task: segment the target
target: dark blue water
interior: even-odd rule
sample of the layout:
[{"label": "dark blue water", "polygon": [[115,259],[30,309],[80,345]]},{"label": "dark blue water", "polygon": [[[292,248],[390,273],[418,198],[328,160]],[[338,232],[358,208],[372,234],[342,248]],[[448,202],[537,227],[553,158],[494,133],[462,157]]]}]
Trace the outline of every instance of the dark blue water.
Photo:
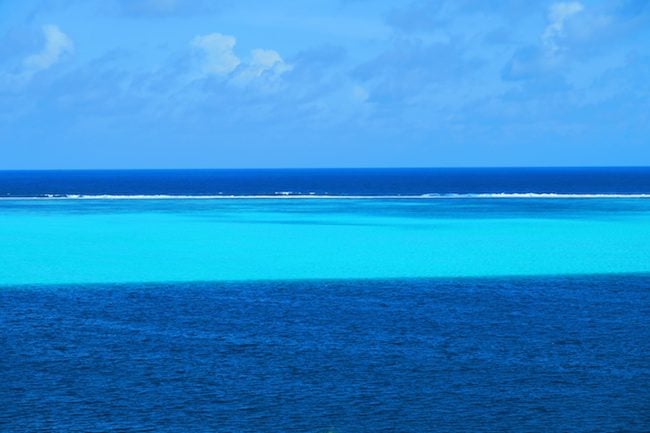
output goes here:
[{"label": "dark blue water", "polygon": [[158,431],[163,432],[482,432],[649,432],[650,424],[650,276],[619,275],[607,277],[370,281],[332,281],[219,284],[192,284],[7,288],[0,291],[0,431],[12,432]]},{"label": "dark blue water", "polygon": [[47,171],[0,171],[0,196],[30,196],[79,194],[88,195],[262,195],[286,192],[297,194],[362,195],[395,195],[491,193],[560,193],[568,194],[633,193],[650,193],[650,168],[503,168],[423,169],[320,169],[268,170],[165,170]]}]

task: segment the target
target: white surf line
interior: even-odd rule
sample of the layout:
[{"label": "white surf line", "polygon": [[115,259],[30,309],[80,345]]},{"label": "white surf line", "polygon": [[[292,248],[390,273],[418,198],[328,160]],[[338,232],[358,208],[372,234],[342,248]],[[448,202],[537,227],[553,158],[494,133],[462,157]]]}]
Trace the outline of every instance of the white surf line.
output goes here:
[{"label": "white surf line", "polygon": [[0,200],[227,200],[250,199],[350,199],[379,199],[440,200],[467,199],[646,199],[650,198],[650,194],[639,194],[635,193],[625,194],[576,194],[554,193],[492,193],[458,194],[445,194],[397,195],[334,195],[312,194],[277,194],[255,195],[125,195],[79,195],[75,194],[67,195],[21,196],[1,196]]}]

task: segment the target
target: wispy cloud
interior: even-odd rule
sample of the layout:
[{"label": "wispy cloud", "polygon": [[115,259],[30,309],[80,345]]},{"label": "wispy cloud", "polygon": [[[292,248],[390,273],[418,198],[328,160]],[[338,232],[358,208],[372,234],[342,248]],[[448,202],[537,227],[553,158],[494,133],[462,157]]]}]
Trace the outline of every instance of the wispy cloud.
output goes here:
[{"label": "wispy cloud", "polygon": [[21,89],[28,83],[38,74],[51,68],[60,62],[74,51],[74,45],[71,39],[56,26],[57,25],[46,25],[41,28],[43,38],[41,48],[36,51],[17,59],[17,63],[10,67],[5,71],[0,71],[0,89],[15,91]]},{"label": "wispy cloud", "polygon": [[42,29],[45,40],[42,50],[25,58],[23,62],[24,69],[22,74],[29,77],[40,71],[48,69],[60,61],[63,56],[70,53],[74,50],[74,45],[71,39],[55,25],[45,25]]},{"label": "wispy cloud", "polygon": [[575,44],[575,31],[570,36],[566,28],[568,21],[586,9],[581,2],[559,2],[551,5],[547,12],[547,24],[544,28],[537,42],[532,44],[517,48],[502,70],[500,77],[507,81],[515,81],[541,78],[545,75],[558,76],[559,70],[567,64],[567,57],[562,55],[572,43]]},{"label": "wispy cloud", "polygon": [[553,55],[560,51],[560,46],[559,42],[564,35],[565,29],[565,24],[568,19],[584,10],[584,6],[579,2],[563,2],[551,5],[548,15],[549,22],[542,35],[542,43],[549,54]]}]

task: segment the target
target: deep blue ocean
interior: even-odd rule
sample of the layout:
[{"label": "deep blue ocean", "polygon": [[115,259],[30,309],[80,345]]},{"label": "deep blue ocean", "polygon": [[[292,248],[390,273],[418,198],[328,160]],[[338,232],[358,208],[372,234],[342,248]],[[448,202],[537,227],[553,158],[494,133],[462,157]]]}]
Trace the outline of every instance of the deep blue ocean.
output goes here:
[{"label": "deep blue ocean", "polygon": [[9,432],[650,432],[650,168],[539,169],[212,170],[0,172],[0,431]]},{"label": "deep blue ocean", "polygon": [[401,169],[298,169],[168,170],[14,171],[0,171],[0,197],[14,196],[33,197],[48,195],[182,195],[188,196],[225,195],[270,195],[286,193],[299,195],[368,196],[444,194],[531,193],[587,194],[650,193],[650,168],[405,168]]}]

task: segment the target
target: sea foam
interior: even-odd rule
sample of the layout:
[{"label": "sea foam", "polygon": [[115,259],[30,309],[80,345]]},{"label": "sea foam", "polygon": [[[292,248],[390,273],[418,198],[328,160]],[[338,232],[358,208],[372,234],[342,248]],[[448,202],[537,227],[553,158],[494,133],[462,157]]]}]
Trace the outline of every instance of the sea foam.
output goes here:
[{"label": "sea foam", "polygon": [[32,196],[8,196],[0,197],[0,200],[204,200],[227,199],[377,199],[381,200],[390,199],[520,199],[645,199],[650,198],[650,194],[638,193],[543,193],[531,192],[521,193],[517,192],[513,193],[430,193],[414,195],[401,195],[397,194],[383,195],[350,195],[330,194],[279,192],[274,194],[236,195],[229,194],[197,195],[145,194],[94,194],[90,195],[82,194],[51,194]]}]

